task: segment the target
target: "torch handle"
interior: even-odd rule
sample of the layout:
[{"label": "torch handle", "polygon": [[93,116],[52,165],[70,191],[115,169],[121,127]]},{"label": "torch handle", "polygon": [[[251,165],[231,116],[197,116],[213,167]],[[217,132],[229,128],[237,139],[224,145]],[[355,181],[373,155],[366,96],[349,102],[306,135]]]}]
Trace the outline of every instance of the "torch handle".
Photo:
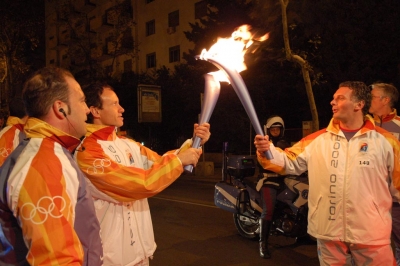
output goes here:
[{"label": "torch handle", "polygon": [[[205,88],[203,104],[199,121],[200,125],[208,122],[212,114],[220,93],[220,82],[215,79],[213,75],[207,74],[204,75],[205,83]],[[201,138],[194,136],[192,147],[195,148],[199,148],[201,143]],[[193,165],[187,165],[183,167],[185,171],[191,173],[193,170]]]},{"label": "torch handle", "polygon": [[184,171],[190,173],[192,173],[194,166],[192,165],[187,165],[185,166],[184,167]]},{"label": "torch handle", "polygon": [[[195,135],[192,146],[194,148],[198,148],[200,147],[201,139],[202,138],[200,138],[196,136]],[[193,170],[194,166],[192,165],[186,165],[185,167],[184,165],[184,170],[191,173]]]}]

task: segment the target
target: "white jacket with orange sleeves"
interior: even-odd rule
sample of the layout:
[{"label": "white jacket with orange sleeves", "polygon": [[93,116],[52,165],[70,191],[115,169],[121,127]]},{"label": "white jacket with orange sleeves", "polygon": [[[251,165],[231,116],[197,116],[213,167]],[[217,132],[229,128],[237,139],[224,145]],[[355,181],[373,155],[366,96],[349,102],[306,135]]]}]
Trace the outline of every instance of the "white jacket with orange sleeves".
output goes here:
[{"label": "white jacket with orange sleeves", "polygon": [[338,122],[332,120],[327,128],[314,133],[304,138],[293,146],[283,151],[271,147],[274,159],[268,160],[258,153],[258,160],[264,168],[282,174],[299,175],[308,169],[309,181],[308,208],[308,233],[318,239],[341,241],[357,244],[382,245],[390,243],[392,194],[391,187],[400,189],[400,151],[399,143],[392,134],[376,126],[370,116],[366,116],[364,126],[348,141],[340,128]]},{"label": "white jacket with orange sleeves", "polygon": [[182,163],[173,152],[161,156],[137,142],[127,138],[117,136],[115,127],[89,124],[87,134],[81,145],[75,153],[75,157],[81,170],[85,173],[89,181],[92,194],[95,200],[96,213],[101,225],[102,236],[104,251],[104,265],[134,265],[152,256],[156,248],[149,206],[146,199],[160,192],[167,187],[181,175],[183,171]]}]

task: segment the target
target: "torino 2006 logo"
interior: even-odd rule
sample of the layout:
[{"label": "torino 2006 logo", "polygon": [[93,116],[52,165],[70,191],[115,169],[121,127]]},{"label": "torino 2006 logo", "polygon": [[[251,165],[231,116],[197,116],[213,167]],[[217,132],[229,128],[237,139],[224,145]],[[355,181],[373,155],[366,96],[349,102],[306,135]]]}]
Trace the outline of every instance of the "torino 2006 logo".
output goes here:
[{"label": "torino 2006 logo", "polygon": [[[63,212],[66,207],[66,202],[63,197],[59,196],[50,197],[46,196],[41,198],[37,203],[36,206],[32,203],[26,203],[22,205],[20,213],[21,218],[25,220],[29,220],[35,224],[43,224],[47,220],[49,216],[53,218],[59,218],[63,216]],[[56,203],[58,207],[57,209]]]},{"label": "torino 2006 logo", "polygon": [[88,175],[89,174],[93,174],[104,173],[104,168],[105,168],[111,165],[111,161],[108,159],[95,159],[93,163],[93,167],[89,167],[87,170]]}]

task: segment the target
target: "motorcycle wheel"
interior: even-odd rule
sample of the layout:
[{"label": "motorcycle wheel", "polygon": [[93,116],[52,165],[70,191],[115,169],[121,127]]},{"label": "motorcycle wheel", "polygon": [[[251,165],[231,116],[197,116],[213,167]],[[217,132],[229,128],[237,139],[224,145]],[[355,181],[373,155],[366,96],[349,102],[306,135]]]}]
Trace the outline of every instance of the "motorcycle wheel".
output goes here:
[{"label": "motorcycle wheel", "polygon": [[259,240],[259,219],[254,219],[238,214],[233,214],[233,218],[234,220],[235,226],[240,235],[248,239],[253,240]]}]

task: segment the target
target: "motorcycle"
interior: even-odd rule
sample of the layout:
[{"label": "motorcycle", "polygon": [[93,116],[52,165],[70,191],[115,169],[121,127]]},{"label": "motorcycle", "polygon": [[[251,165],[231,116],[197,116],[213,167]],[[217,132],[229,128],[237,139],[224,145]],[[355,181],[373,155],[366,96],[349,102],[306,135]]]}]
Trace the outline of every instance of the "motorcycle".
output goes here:
[{"label": "motorcycle", "polygon": [[[260,193],[257,189],[257,183],[254,178],[256,164],[254,156],[238,155],[233,155],[227,156],[227,143],[224,143],[222,173],[223,179],[215,185],[214,202],[216,206],[226,211],[233,213],[233,218],[235,226],[240,235],[248,239],[255,240],[259,240],[259,222],[262,212],[261,197]],[[269,234],[279,236],[285,236],[297,239],[303,237],[308,236],[307,232],[308,194],[308,178],[306,173],[299,176],[284,176],[284,186],[278,190],[271,228]]]}]

